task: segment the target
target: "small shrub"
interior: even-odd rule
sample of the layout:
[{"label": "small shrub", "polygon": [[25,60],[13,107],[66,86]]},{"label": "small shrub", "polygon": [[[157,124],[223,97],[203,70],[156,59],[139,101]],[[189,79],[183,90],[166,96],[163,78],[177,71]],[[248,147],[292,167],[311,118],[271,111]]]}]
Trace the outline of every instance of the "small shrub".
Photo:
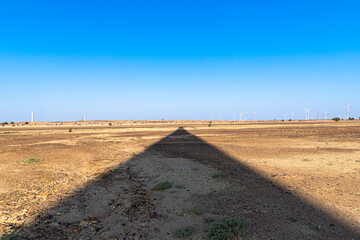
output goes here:
[{"label": "small shrub", "polygon": [[208,217],[204,217],[203,220],[205,223],[211,223],[216,221],[216,219],[214,218]]},{"label": "small shrub", "polygon": [[110,121],[109,126],[112,126],[112,123]]},{"label": "small shrub", "polygon": [[0,238],[0,240],[15,240],[20,239],[20,237],[17,233],[13,232],[12,233],[5,235]]},{"label": "small shrub", "polygon": [[25,124],[29,124],[29,122],[25,122]]},{"label": "small shrub", "polygon": [[41,162],[42,160],[38,158],[29,158],[25,160],[24,159],[23,163],[32,163]]},{"label": "small shrub", "polygon": [[185,188],[185,185],[180,185],[182,184],[174,186],[179,189],[181,189]]},{"label": "small shrub", "polygon": [[11,122],[11,124],[14,124],[14,122]]},{"label": "small shrub", "polygon": [[208,126],[209,127],[213,126],[212,125],[212,121],[209,121]]},{"label": "small shrub", "polygon": [[310,226],[310,229],[316,232],[324,232],[325,230],[320,226],[313,224]]},{"label": "small shrub", "polygon": [[151,190],[160,191],[166,190],[172,187],[172,184],[167,181],[166,181],[164,182],[163,182],[156,184],[154,188]]},{"label": "small shrub", "polygon": [[68,131],[70,134],[72,132],[72,128],[71,127]]},{"label": "small shrub", "polygon": [[311,159],[307,158],[302,159],[303,162],[307,162],[311,161]]},{"label": "small shrub", "polygon": [[227,176],[228,175],[223,172],[219,171],[215,172],[212,176],[214,178],[222,178]]},{"label": "small shrub", "polygon": [[220,215],[220,212],[216,209],[214,209],[210,212],[215,215]]},{"label": "small shrub", "polygon": [[340,121],[340,118],[339,117],[335,117],[331,119],[336,122]]},{"label": "small shrub", "polygon": [[204,211],[201,207],[197,206],[193,206],[193,207],[189,209],[189,212],[196,215],[201,215],[205,212]]},{"label": "small shrub", "polygon": [[185,227],[183,228],[178,229],[180,230],[175,231],[174,236],[176,238],[186,238],[191,236],[195,234],[196,231],[194,227]]},{"label": "small shrub", "polygon": [[206,238],[208,240],[233,240],[238,239],[245,233],[247,226],[247,222],[238,218],[234,218],[232,219],[222,219],[214,223],[209,227],[208,232]]}]

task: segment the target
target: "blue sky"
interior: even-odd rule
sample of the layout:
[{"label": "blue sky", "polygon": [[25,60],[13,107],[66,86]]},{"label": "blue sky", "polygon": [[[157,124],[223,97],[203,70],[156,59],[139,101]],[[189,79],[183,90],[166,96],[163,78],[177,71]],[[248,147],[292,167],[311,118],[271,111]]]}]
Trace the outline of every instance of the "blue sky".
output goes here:
[{"label": "blue sky", "polygon": [[28,121],[33,110],[37,121],[78,120],[86,113],[87,119],[211,119],[239,119],[239,114],[246,109],[250,119],[250,113],[256,112],[256,119],[283,119],[284,113],[289,117],[293,113],[295,118],[305,118],[304,107],[310,108],[312,117],[323,117],[326,110],[330,117],[337,116],[344,117],[346,104],[351,104],[349,115],[358,118],[360,114],[360,18],[358,12],[360,5],[359,1],[283,1],[67,1],[1,1],[0,9],[0,121]]}]

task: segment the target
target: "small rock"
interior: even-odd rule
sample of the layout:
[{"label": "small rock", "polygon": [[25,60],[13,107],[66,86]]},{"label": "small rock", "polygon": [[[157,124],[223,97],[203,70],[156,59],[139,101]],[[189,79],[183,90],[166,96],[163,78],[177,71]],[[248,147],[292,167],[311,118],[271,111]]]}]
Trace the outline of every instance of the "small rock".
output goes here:
[{"label": "small rock", "polygon": [[51,223],[50,225],[54,227],[58,227],[60,225],[57,223]]},{"label": "small rock", "polygon": [[79,226],[83,227],[87,227],[88,226],[88,222],[84,221],[83,221],[79,223]]}]

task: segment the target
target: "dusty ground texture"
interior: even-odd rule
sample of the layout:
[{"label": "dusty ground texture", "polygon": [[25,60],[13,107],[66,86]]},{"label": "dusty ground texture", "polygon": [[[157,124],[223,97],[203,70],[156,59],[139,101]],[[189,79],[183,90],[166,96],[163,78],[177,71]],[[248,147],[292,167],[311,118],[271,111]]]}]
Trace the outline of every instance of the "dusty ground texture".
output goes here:
[{"label": "dusty ground texture", "polygon": [[[174,232],[183,227],[193,227],[196,233],[187,239],[204,239],[210,224],[208,220],[238,217],[248,222],[247,232],[243,235],[243,239],[360,239],[360,121],[341,121],[337,123],[328,121],[276,122],[216,122],[209,128],[207,122],[193,121],[146,122],[112,121],[98,121],[71,123],[35,123],[0,127],[0,236],[15,232],[20,238],[55,239],[174,239]],[[172,185],[164,191],[153,191],[155,185],[167,181]],[[26,163],[28,158],[39,158],[39,162]]]}]

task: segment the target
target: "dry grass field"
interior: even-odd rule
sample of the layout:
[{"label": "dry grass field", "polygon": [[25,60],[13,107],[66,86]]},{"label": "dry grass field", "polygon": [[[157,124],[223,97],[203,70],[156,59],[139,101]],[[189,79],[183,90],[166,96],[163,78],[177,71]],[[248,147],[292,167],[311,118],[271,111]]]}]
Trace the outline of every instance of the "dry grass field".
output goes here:
[{"label": "dry grass field", "polygon": [[245,239],[360,239],[360,120],[334,122],[328,121],[244,122],[215,121],[210,128],[206,121],[136,121],[106,121],[20,124],[0,126],[0,236],[42,239],[172,239],[176,238],[199,239],[216,239],[214,231],[232,239],[237,235]]}]

